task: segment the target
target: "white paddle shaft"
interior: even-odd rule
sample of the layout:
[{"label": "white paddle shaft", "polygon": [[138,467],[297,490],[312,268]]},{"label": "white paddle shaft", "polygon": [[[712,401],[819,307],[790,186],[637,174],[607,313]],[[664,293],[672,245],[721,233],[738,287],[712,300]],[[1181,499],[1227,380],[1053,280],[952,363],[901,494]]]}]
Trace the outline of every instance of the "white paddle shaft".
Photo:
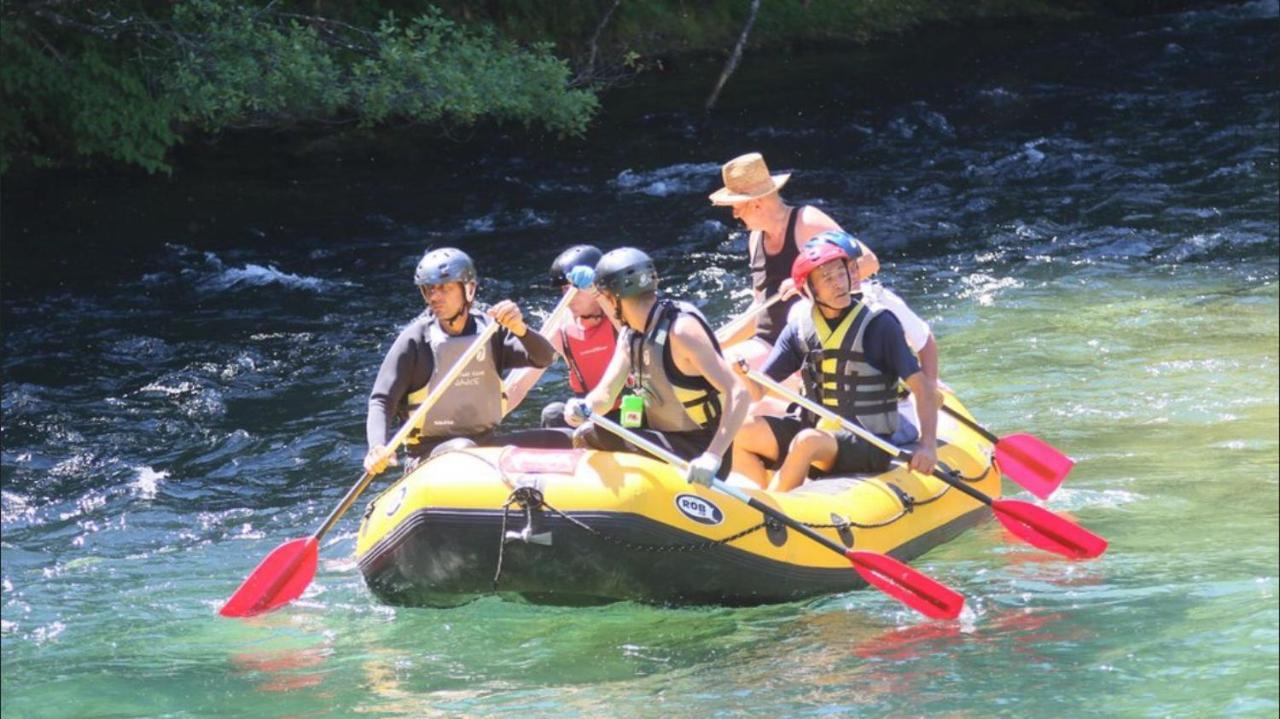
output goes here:
[{"label": "white paddle shaft", "polygon": [[776,394],[784,398],[795,402],[804,408],[825,419],[837,422],[844,428],[896,458],[903,459],[908,455],[904,450],[893,445],[847,419],[811,400],[787,388],[758,370],[751,370],[747,376]]},{"label": "white paddle shaft", "polygon": [[763,302],[750,307],[737,317],[731,320],[716,332],[716,339],[722,341],[732,336],[747,322],[753,319],[781,300],[781,293],[776,293]]},{"label": "white paddle shaft", "polygon": [[[687,471],[688,462],[677,456],[665,448],[599,414],[592,413],[590,421],[594,424],[605,429],[619,437],[668,463],[682,471]],[[750,505],[752,498],[717,478],[712,478],[712,488]]]},{"label": "white paddle shaft", "polygon": [[[541,377],[547,368],[537,368],[528,367],[514,370],[504,379],[502,389],[504,397],[510,400],[517,385],[523,382],[528,384],[522,390],[520,395],[515,402],[508,401],[504,410],[504,415],[508,413],[523,400],[528,391]],[[564,296],[542,324],[538,332],[549,340],[551,335],[562,322],[571,302],[579,290],[571,286]],[[532,379],[526,379],[531,375]]]}]

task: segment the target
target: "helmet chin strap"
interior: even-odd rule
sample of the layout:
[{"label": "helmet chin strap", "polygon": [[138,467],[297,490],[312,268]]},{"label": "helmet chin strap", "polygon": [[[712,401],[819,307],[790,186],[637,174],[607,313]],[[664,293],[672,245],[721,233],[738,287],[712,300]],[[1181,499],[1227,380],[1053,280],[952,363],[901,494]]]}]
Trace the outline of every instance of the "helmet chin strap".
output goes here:
[{"label": "helmet chin strap", "polygon": [[624,327],[630,327],[624,317],[622,307],[622,298],[615,295],[608,295],[610,299],[609,304],[613,306],[612,315],[618,325]]},{"label": "helmet chin strap", "polygon": [[475,286],[464,282],[463,286],[464,302],[460,310],[451,317],[446,319],[445,322],[451,325],[468,314],[474,302]]},{"label": "helmet chin strap", "polygon": [[448,320],[450,324],[467,315],[473,307],[477,290],[477,284],[473,282],[462,282],[462,287],[464,298],[464,302],[461,310]]}]

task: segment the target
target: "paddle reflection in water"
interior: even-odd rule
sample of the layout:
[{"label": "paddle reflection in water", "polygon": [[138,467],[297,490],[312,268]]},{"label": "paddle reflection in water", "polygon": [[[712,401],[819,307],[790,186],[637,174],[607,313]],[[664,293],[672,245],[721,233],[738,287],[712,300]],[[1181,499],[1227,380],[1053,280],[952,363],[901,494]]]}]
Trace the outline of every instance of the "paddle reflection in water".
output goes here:
[{"label": "paddle reflection in water", "polygon": [[317,646],[294,649],[260,649],[233,654],[229,659],[234,676],[244,677],[254,681],[261,681],[256,686],[257,690],[268,693],[282,693],[320,685],[328,672],[325,668],[326,662],[335,652],[330,646]]}]

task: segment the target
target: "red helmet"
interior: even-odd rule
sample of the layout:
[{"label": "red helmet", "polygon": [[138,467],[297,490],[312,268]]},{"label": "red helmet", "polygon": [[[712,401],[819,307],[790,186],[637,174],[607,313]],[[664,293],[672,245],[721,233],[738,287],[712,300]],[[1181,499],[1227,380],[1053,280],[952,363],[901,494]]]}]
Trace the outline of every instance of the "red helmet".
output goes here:
[{"label": "red helmet", "polygon": [[846,261],[850,258],[843,248],[833,242],[810,242],[803,247],[793,264],[791,272],[791,277],[797,290],[807,294],[808,280],[811,273],[820,266],[836,260]]}]

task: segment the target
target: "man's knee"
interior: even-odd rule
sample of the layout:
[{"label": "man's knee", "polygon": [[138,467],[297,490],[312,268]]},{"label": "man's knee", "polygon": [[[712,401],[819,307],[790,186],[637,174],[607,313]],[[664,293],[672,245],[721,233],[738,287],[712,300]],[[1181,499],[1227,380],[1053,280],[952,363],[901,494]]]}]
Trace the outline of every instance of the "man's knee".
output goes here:
[{"label": "man's knee", "polygon": [[576,449],[591,449],[607,451],[620,451],[625,448],[624,443],[610,432],[601,429],[591,422],[586,422],[574,430],[572,434],[572,447]]},{"label": "man's knee", "polygon": [[572,434],[572,446],[576,449],[596,449],[593,445],[594,435],[594,425],[589,422],[576,428]]},{"label": "man's knee", "polygon": [[792,449],[795,450],[815,448],[821,444],[823,439],[828,438],[825,433],[815,429],[806,429],[797,433],[792,443]]},{"label": "man's knee", "polygon": [[837,448],[835,439],[827,433],[816,429],[806,429],[797,433],[790,446],[789,453],[805,456],[812,461],[816,459],[833,459]]},{"label": "man's knee", "polygon": [[552,402],[544,407],[541,412],[541,426],[544,428],[562,428],[568,426],[564,419],[564,414],[565,402]]},{"label": "man's knee", "polygon": [[761,418],[755,417],[745,422],[734,439],[735,446],[740,449],[768,459],[776,459],[778,454],[778,448],[772,431],[767,421]]}]

